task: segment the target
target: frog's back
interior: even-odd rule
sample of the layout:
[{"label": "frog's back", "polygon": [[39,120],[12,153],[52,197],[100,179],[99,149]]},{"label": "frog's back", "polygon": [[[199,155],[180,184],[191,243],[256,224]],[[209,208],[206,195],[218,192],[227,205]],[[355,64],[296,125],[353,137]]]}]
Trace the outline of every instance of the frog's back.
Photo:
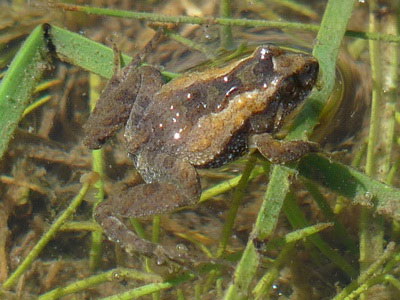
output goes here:
[{"label": "frog's back", "polygon": [[[192,137],[194,133],[200,125],[202,119],[218,115],[228,105],[231,94],[235,93],[241,89],[243,85],[240,79],[232,75],[232,64],[229,67],[209,70],[206,72],[195,72],[187,73],[180,77],[171,81],[163,86],[154,96],[140,119],[135,121],[136,135],[145,136],[149,136],[148,140],[143,146],[147,149],[152,149],[162,151],[176,156],[187,157],[189,145],[195,143]],[[226,144],[230,137],[230,133],[219,135],[220,144]],[[207,134],[202,132],[197,134],[197,139],[207,139]]]},{"label": "frog's back", "polygon": [[274,122],[276,118],[283,119],[282,108],[286,114],[304,99],[314,84],[317,72],[317,62],[308,55],[287,52],[273,46],[258,47],[253,55],[230,64],[222,68],[213,69],[200,73],[188,73],[162,86],[160,90],[156,93],[141,118],[136,124],[137,139],[147,136],[142,149],[164,152],[187,160],[192,164],[198,166],[218,166],[240,155],[247,148],[247,135],[252,133],[251,121],[253,117],[265,114]]}]

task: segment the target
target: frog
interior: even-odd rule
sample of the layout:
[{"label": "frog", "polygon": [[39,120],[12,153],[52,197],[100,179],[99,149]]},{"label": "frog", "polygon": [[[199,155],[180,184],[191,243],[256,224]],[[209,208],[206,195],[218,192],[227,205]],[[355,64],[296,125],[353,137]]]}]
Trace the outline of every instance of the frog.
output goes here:
[{"label": "frog", "polygon": [[257,47],[251,54],[221,66],[199,71],[189,71],[165,84],[161,72],[155,67],[143,64],[139,56],[124,68],[117,70],[106,86],[84,128],[85,136],[84,143],[91,149],[99,149],[123,126],[127,152],[145,183],[113,192],[95,208],[94,217],[110,240],[115,242],[132,255],[136,253],[173,259],[175,253],[158,244],[139,238],[125,223],[125,219],[133,217],[138,218],[170,213],[180,208],[194,206],[201,196],[201,186],[197,169],[220,167],[242,156],[251,149],[257,149],[262,155],[273,163],[285,163],[296,160],[309,152],[318,151],[318,145],[312,142],[300,140],[290,141],[279,140],[275,138],[287,118],[306,98],[316,83],[319,67],[317,60],[309,54],[284,49],[271,43]]}]

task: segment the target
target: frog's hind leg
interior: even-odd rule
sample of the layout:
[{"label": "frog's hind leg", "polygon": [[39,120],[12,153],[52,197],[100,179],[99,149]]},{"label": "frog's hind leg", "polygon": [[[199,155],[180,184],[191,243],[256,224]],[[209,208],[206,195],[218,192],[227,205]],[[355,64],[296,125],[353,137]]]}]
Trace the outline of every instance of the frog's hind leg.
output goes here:
[{"label": "frog's hind leg", "polygon": [[[125,249],[127,253],[133,255],[138,252],[150,257],[157,253],[157,245],[139,237],[134,232],[129,229],[122,219],[115,215],[115,211],[118,204],[116,204],[112,201],[108,200],[110,201],[105,201],[97,206],[95,210],[94,216],[96,220],[102,227],[108,239],[116,243],[120,246]],[[118,194],[113,197],[113,199],[123,194]]]},{"label": "frog's hind leg", "polygon": [[200,197],[201,189],[199,178],[196,170],[189,162],[164,153],[157,153],[142,151],[134,157],[136,168],[146,183],[135,187],[135,192],[140,190],[145,197],[141,197],[140,201],[140,205],[135,205],[130,212],[136,217],[166,213],[171,212],[180,207],[187,206],[195,204]]},{"label": "frog's hind leg", "polygon": [[138,95],[145,94],[149,97],[161,88],[164,82],[161,73],[155,68],[148,66],[144,67],[140,66],[145,56],[161,39],[161,33],[157,32],[150,42],[146,45],[143,51],[139,54],[125,67],[121,69],[120,64],[121,57],[119,51],[114,48],[114,74],[107,84],[95,106],[95,107],[84,127],[85,135],[84,144],[91,149],[98,149],[123,126],[125,125],[128,119],[134,103],[137,99]]},{"label": "frog's hind leg", "polygon": [[120,192],[111,196],[107,201],[100,204],[97,208],[95,214],[95,218],[103,227],[107,236],[112,240],[116,242],[128,252],[139,252],[149,256],[154,255],[160,257],[161,254],[171,259],[174,259],[174,253],[154,244],[139,238],[131,231],[127,227],[122,220],[124,218],[133,217],[137,218],[171,212],[180,207],[191,205],[197,202],[200,196],[201,189],[197,173],[194,167],[187,162],[170,156],[162,154],[152,155],[143,154],[136,157],[136,163],[139,171],[147,183],[138,185]]},{"label": "frog's hind leg", "polygon": [[97,103],[95,108],[84,126],[85,136],[84,144],[93,149],[98,149],[123,126],[125,125],[130,115],[133,106],[139,94],[143,94],[142,90],[146,88],[146,93],[150,98],[152,94],[159,90],[163,83],[162,77],[159,71],[151,67],[147,66],[130,70],[124,69],[119,73],[115,74],[108,83]]}]

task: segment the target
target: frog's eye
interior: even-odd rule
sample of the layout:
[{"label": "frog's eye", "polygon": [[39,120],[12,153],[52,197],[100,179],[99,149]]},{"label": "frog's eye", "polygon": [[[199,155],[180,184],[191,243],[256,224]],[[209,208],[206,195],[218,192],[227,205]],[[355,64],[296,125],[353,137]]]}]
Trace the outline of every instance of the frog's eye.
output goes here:
[{"label": "frog's eye", "polygon": [[304,64],[303,71],[305,73],[310,73],[311,69],[311,66],[306,64],[305,66]]},{"label": "frog's eye", "polygon": [[268,58],[258,60],[256,64],[254,65],[253,70],[254,75],[258,77],[258,76],[262,75],[271,74],[273,71],[273,65],[272,56],[268,56]]}]

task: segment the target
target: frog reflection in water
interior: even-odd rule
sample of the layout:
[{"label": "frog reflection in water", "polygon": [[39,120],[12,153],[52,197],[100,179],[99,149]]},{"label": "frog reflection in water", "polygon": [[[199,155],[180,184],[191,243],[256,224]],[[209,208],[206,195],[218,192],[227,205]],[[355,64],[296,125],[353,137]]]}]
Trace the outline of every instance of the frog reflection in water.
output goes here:
[{"label": "frog reflection in water", "polygon": [[92,149],[98,149],[120,128],[124,125],[127,150],[145,183],[109,196],[108,200],[100,204],[95,211],[95,218],[100,223],[109,239],[118,243],[129,253],[139,252],[148,255],[173,257],[175,255],[161,246],[141,239],[125,225],[122,218],[139,217],[168,213],[180,207],[193,205],[199,200],[201,188],[196,168],[209,168],[218,167],[244,154],[249,146],[257,148],[260,153],[274,163],[282,163],[297,159],[308,152],[317,150],[316,144],[304,141],[278,141],[271,136],[280,129],[286,116],[304,100],[314,86],[318,72],[318,63],[311,55],[287,51],[273,45],[259,46],[251,55],[226,66],[205,71],[188,73],[165,84],[159,71],[153,67],[140,65],[140,59],[135,60],[112,77],[102,94],[93,112],[85,126],[85,144]]}]

